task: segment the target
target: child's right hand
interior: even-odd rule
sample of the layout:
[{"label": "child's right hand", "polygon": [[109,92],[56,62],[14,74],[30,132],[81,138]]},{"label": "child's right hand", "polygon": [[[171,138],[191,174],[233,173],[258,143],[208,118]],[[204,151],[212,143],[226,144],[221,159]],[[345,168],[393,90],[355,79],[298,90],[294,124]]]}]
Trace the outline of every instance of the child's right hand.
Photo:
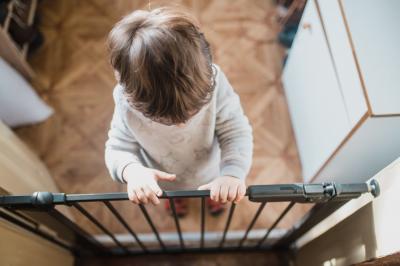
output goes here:
[{"label": "child's right hand", "polygon": [[153,203],[155,205],[160,203],[158,196],[162,196],[162,191],[157,182],[159,180],[173,181],[177,177],[173,174],[166,173],[158,170],[136,165],[137,164],[131,164],[126,166],[123,172],[123,178],[127,183],[127,191],[129,199],[133,202],[137,204],[141,203],[145,204],[149,202]]}]

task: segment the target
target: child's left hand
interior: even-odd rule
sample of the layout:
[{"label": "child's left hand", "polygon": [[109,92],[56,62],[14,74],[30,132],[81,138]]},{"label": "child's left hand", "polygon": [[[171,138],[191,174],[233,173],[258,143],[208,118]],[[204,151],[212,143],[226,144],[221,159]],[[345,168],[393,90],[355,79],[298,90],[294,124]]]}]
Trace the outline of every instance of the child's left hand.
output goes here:
[{"label": "child's left hand", "polygon": [[229,176],[222,176],[215,179],[211,182],[207,184],[200,186],[197,190],[210,190],[210,198],[214,201],[224,203],[229,202],[233,202],[238,203],[245,196],[246,190],[246,186],[244,181],[235,177]]}]

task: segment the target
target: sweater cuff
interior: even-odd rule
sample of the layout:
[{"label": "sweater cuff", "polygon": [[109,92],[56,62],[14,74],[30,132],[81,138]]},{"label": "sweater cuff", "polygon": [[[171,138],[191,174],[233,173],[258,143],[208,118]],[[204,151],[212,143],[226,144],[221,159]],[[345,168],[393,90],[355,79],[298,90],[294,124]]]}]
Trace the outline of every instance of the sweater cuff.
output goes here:
[{"label": "sweater cuff", "polygon": [[238,178],[242,180],[245,180],[247,173],[239,166],[231,164],[230,164],[222,167],[221,172],[221,176],[230,176]]},{"label": "sweater cuff", "polygon": [[128,165],[133,164],[137,165],[138,167],[141,166],[142,166],[141,163],[134,161],[126,161],[128,162],[120,163],[116,170],[116,175],[117,181],[121,182],[122,183],[126,183],[126,182],[123,178],[123,172]]}]

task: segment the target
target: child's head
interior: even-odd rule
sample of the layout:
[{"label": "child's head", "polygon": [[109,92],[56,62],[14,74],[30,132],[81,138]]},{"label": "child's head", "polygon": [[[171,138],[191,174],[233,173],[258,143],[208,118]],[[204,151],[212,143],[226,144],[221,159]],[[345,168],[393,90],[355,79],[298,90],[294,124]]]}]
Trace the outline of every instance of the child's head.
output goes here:
[{"label": "child's head", "polygon": [[205,105],[211,98],[214,86],[212,63],[210,48],[199,28],[197,21],[187,13],[174,8],[160,8],[149,11],[138,10],[125,17],[115,25],[109,36],[109,44],[111,63],[118,75],[120,84],[124,86],[124,91],[129,101],[137,109],[152,120],[167,124],[177,124],[185,122]]}]

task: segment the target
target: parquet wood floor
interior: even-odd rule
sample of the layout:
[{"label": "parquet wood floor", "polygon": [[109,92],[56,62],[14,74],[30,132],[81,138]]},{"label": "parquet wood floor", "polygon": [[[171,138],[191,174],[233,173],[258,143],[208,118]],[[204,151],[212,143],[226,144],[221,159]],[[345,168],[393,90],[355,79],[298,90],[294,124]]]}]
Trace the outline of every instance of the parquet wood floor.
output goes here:
[{"label": "parquet wood floor", "polygon": [[[148,8],[148,1],[70,0],[42,0],[39,6],[40,27],[45,37],[45,44],[29,59],[38,76],[34,82],[40,94],[56,111],[55,115],[43,124],[17,129],[17,133],[37,152],[49,168],[61,191],[68,193],[85,193],[125,191],[125,186],[112,181],[104,165],[104,145],[113,109],[112,92],[115,82],[108,60],[105,39],[113,24],[129,11],[138,8]],[[211,1],[183,0],[173,2],[187,7],[198,17],[212,46],[215,62],[220,65],[241,97],[242,103],[254,129],[255,146],[253,165],[247,185],[301,182],[299,160],[280,79],[283,51],[276,41],[277,27],[274,17],[273,1],[219,0]],[[151,232],[137,207],[129,203],[117,203],[116,206],[137,232]],[[245,229],[259,205],[244,200],[238,207],[231,226],[235,230]],[[166,212],[160,206],[147,208],[160,231],[175,231],[173,219],[165,218]],[[103,206],[87,204],[88,210],[115,232],[124,231]],[[268,204],[254,228],[267,228],[287,204]],[[199,230],[199,203],[194,202],[189,216],[181,220],[182,231]],[[278,227],[287,227],[305,213],[307,206],[299,205],[286,217]],[[222,230],[226,215],[221,218],[206,217],[207,230]],[[96,232],[85,219],[76,217],[80,224]],[[152,8],[172,1],[151,1]]]}]

